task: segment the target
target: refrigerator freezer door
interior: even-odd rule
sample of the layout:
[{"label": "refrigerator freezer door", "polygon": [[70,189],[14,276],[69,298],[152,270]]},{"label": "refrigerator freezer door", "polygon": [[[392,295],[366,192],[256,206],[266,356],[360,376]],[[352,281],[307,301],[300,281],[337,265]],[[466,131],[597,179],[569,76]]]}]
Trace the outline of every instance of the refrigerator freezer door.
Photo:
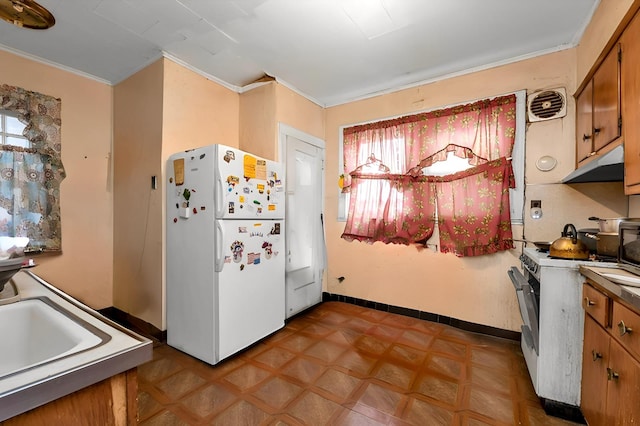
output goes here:
[{"label": "refrigerator freezer door", "polygon": [[215,263],[221,266],[218,276],[219,323],[218,344],[218,360],[224,359],[284,326],[285,305],[284,272],[284,220],[216,220],[216,227],[223,232],[218,233],[222,249]]},{"label": "refrigerator freezer door", "polygon": [[283,168],[281,164],[273,161],[264,159],[237,149],[217,144],[217,168],[215,188],[216,194],[216,217],[220,219],[256,219],[285,218],[285,190],[283,178]]}]

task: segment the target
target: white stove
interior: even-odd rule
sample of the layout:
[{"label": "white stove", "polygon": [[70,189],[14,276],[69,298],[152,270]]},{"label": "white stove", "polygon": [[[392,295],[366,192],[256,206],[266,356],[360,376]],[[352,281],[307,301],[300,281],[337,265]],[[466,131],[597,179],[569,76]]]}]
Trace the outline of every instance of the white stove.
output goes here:
[{"label": "white stove", "polygon": [[547,267],[566,268],[578,270],[580,265],[603,267],[614,267],[617,263],[617,259],[613,258],[601,257],[594,256],[588,260],[562,259],[550,257],[548,252],[543,252],[534,248],[524,248],[523,252],[520,257],[523,266],[539,280],[541,269]]},{"label": "white stove", "polygon": [[579,271],[580,266],[616,267],[616,259],[598,258],[587,260],[573,260],[553,258],[546,253],[533,248],[525,248],[520,258],[522,270],[512,266],[508,273],[515,287],[523,321],[521,346],[536,393],[541,399],[547,412],[563,417],[571,418],[576,416],[563,414],[574,411],[579,416],[581,374],[582,366],[582,351],[584,327],[584,313],[581,307],[583,278]]}]

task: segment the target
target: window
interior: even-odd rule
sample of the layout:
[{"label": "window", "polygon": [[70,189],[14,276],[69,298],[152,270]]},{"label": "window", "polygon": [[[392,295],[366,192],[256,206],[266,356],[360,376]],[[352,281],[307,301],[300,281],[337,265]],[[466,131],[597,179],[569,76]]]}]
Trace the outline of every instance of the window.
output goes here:
[{"label": "window", "polygon": [[16,114],[6,110],[0,110],[0,143],[3,145],[11,145],[26,148],[31,148],[31,143],[23,134],[26,125],[19,121]]},{"label": "window", "polygon": [[[523,224],[523,215],[525,198],[524,193],[525,140],[526,108],[526,90],[516,92],[516,129],[515,142],[512,155],[512,163],[516,186],[509,190],[510,196],[511,222],[514,224]],[[423,168],[424,175],[430,175],[441,176],[464,170],[470,167],[468,161],[455,156],[449,151],[447,160],[436,162],[430,167]],[[339,192],[338,203],[338,221],[346,221],[349,205],[349,193]],[[344,170],[344,158],[341,150],[339,153],[339,170]],[[341,147],[344,142],[342,128],[340,130],[339,141]]]},{"label": "window", "polygon": [[349,240],[405,244],[422,243],[432,236],[436,223],[439,230],[440,251],[454,253],[459,256],[476,256],[513,248],[510,211],[510,189],[515,187],[512,159],[517,131],[518,101],[516,93],[462,105],[349,127],[343,129],[344,191],[350,194],[349,210],[342,238]]},{"label": "window", "polygon": [[47,251],[61,251],[60,188],[60,183],[66,177],[61,158],[61,100],[50,96],[13,86],[2,84],[0,88],[0,236],[29,238],[29,248]]}]

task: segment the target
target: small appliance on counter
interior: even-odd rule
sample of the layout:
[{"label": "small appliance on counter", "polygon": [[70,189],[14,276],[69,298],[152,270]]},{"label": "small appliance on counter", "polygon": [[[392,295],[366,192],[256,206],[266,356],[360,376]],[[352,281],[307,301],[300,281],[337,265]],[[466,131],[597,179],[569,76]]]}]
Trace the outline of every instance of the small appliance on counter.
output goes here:
[{"label": "small appliance on counter", "polygon": [[621,222],[619,226],[619,243],[618,260],[621,268],[640,276],[640,219],[630,219]]}]

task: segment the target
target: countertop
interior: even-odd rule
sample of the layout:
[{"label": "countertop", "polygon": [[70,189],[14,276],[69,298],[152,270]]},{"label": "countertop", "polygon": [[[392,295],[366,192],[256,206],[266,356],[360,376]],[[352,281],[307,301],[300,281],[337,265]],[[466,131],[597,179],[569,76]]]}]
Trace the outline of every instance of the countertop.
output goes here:
[{"label": "countertop", "polygon": [[152,342],[145,338],[117,324],[59,290],[28,270],[21,270],[11,279],[19,291],[21,299],[45,297],[85,321],[111,336],[108,342],[93,348],[11,375],[0,378],[0,421],[7,419],[133,368],[152,359]]},{"label": "countertop", "polygon": [[605,268],[590,266],[580,266],[580,273],[595,283],[600,290],[621,301],[630,308],[640,313],[640,287],[622,285],[614,282],[602,275],[614,272],[632,276],[634,275],[622,269]]}]

